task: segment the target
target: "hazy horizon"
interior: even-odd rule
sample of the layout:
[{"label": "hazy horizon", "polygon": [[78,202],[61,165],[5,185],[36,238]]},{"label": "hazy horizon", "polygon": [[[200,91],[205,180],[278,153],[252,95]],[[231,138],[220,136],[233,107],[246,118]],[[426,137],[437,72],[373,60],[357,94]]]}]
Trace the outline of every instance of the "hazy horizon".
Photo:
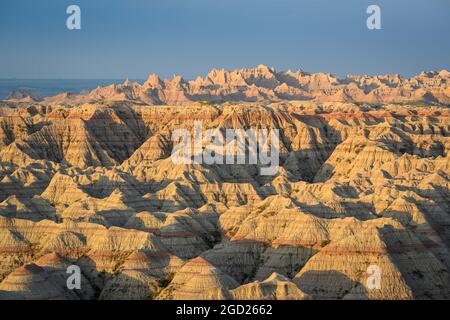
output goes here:
[{"label": "hazy horizon", "polygon": [[197,74],[192,77],[185,77],[183,74],[175,73],[166,77],[161,75],[154,72],[150,72],[146,77],[138,78],[125,77],[113,78],[20,78],[14,77],[4,78],[0,78],[0,80],[11,80],[50,81],[50,80],[54,81],[58,80],[67,81],[77,81],[75,80],[85,81],[83,80],[92,81],[96,80],[103,81],[123,81],[127,79],[131,81],[138,82],[145,82],[148,77],[152,74],[157,74],[160,78],[165,79],[169,79],[173,78],[173,75],[181,76],[185,80],[189,81],[194,80],[198,77],[205,77],[209,71],[215,69],[219,70],[224,69],[230,72],[232,72],[238,69],[251,68],[256,68],[260,65],[264,65],[270,68],[275,68],[275,72],[285,72],[289,70],[293,72],[300,70],[307,73],[311,74],[318,73],[329,73],[336,76],[341,79],[345,78],[350,75],[357,76],[363,75],[370,76],[374,76],[392,74],[398,74],[406,79],[411,78],[423,72],[439,72],[445,70],[450,72],[450,68],[437,69],[429,70],[421,70],[408,76],[397,72],[387,73],[350,73],[343,75],[333,73],[325,70],[321,71],[314,71],[306,70],[300,67],[299,68],[285,69],[281,70],[276,68],[269,65],[261,64],[255,65],[238,67],[234,69],[231,69],[219,67],[214,67],[202,74]]}]

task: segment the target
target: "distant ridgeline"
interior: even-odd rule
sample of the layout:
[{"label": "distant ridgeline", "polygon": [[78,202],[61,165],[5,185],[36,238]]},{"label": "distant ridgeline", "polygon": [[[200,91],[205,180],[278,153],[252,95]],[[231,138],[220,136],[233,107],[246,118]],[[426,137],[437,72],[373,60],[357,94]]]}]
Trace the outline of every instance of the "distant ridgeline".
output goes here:
[{"label": "distant ridgeline", "polygon": [[[83,86],[79,84],[78,91],[69,93],[60,91],[59,94],[45,98],[41,98],[27,90],[17,91],[6,98],[11,101],[32,101],[36,102],[76,104],[86,102],[131,100],[147,104],[158,105],[181,105],[202,102],[210,103],[233,102],[243,102],[297,100],[313,100],[319,102],[393,103],[450,104],[450,74],[447,70],[424,72],[409,79],[396,74],[373,76],[359,76],[349,75],[345,78],[341,79],[329,73],[308,73],[301,70],[293,72],[291,70],[279,72],[262,64],[255,68],[238,69],[234,71],[212,69],[205,77],[198,77],[194,80],[185,80],[180,76],[175,75],[169,80],[163,80],[154,74],[150,75],[147,80],[142,83],[126,80],[121,84],[105,80]],[[105,81],[108,85],[104,86]]]}]

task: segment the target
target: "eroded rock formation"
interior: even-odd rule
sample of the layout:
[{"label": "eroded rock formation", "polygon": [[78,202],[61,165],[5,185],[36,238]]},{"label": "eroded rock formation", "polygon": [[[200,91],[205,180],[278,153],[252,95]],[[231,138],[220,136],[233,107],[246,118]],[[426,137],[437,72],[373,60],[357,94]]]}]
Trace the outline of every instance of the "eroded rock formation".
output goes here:
[{"label": "eroded rock formation", "polygon": [[[282,72],[263,67],[233,71],[214,70],[206,77],[187,82],[178,77],[166,82],[153,75],[142,85],[132,83],[97,89],[88,94],[89,100],[75,96],[24,102],[2,102],[0,109],[0,299],[352,299],[427,299],[450,298],[450,157],[450,112],[448,107],[389,104],[392,100],[411,101],[433,96],[436,101],[448,103],[448,72],[428,73],[406,80],[398,76],[368,77],[350,77],[347,83],[330,75]],[[172,132],[180,127],[192,132],[195,121],[201,121],[203,129],[250,128],[278,129],[280,133],[280,168],[275,176],[261,176],[258,165],[175,164],[170,156],[173,149]],[[73,291],[65,287],[66,269],[70,265],[80,266],[82,273],[82,289]],[[354,101],[371,99],[385,104],[356,104],[349,102],[319,102],[337,96]],[[262,101],[218,104],[190,103],[195,100],[213,101],[217,99],[258,100]],[[371,287],[374,265],[380,272],[380,286]],[[311,96],[312,92],[316,101],[287,101]],[[188,101],[190,105],[170,106],[153,104],[182,104]],[[368,93],[361,85],[373,88]]]}]

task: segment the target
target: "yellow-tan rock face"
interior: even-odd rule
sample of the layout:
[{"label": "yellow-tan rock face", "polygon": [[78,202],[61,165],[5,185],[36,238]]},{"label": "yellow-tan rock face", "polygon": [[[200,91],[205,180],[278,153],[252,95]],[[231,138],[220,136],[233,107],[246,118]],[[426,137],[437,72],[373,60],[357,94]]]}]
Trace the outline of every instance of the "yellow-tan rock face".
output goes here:
[{"label": "yellow-tan rock face", "polygon": [[[0,102],[0,299],[450,299],[450,110],[445,105],[389,104],[393,102],[419,101],[417,92],[420,86],[433,93],[437,101],[449,103],[443,88],[448,82],[448,73],[427,73],[408,80],[395,76],[353,78],[356,87],[343,86],[339,79],[327,74],[284,73],[262,66],[234,71],[214,70],[207,77],[188,82],[178,77],[168,81],[152,75],[142,86],[131,82],[95,90],[85,97],[67,95],[24,102]],[[250,128],[278,129],[280,133],[280,168],[275,176],[261,176],[258,165],[175,164],[170,156],[174,146],[170,136],[177,128],[193,132],[194,121],[201,121],[203,129]],[[77,265],[82,273],[80,290],[67,289],[67,267]],[[229,95],[248,102],[196,103],[194,98],[208,102]],[[351,102],[334,102],[333,98],[351,97],[348,101],[381,102],[385,104],[355,104]],[[372,93],[360,92],[362,84],[376,88]],[[417,88],[406,95],[403,86]],[[313,96],[316,101],[293,100]]]}]

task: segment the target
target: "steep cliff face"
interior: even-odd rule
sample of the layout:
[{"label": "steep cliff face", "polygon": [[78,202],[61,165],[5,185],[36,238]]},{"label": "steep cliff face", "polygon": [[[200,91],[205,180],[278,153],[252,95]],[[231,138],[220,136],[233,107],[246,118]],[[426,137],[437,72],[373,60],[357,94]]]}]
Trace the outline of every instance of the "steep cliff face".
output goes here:
[{"label": "steep cliff face", "polygon": [[[108,89],[97,89],[97,97],[118,100],[140,97],[144,86],[154,101],[180,103],[194,96],[239,96],[243,87],[249,87],[245,94],[264,96],[265,102],[152,106],[129,101],[121,102],[76,103],[72,106],[54,102],[1,103],[0,116],[0,299],[197,299],[426,299],[449,298],[450,238],[450,112],[447,107],[388,104],[361,105],[348,102],[287,101],[267,102],[273,91],[305,95],[312,91],[331,96],[342,81],[330,75],[295,72],[277,73],[273,68],[262,67],[233,71],[213,70],[207,77],[188,82],[178,77],[168,82],[152,75],[142,86],[128,82]],[[175,146],[171,133],[180,128],[193,134],[196,122],[201,121],[202,130],[251,129],[279,129],[279,169],[274,176],[260,175],[261,164],[207,164],[200,162],[176,164],[170,156]],[[448,72],[422,74],[409,80],[394,75],[375,77],[352,77],[356,87],[344,89],[345,95],[358,94],[370,95],[361,86],[377,87],[377,97],[392,97],[391,90],[404,92],[403,85],[415,90],[435,90],[436,86],[445,86]],[[65,286],[65,269],[72,264],[80,267],[83,274],[81,291],[70,291]],[[204,149],[209,142],[204,136],[199,143]]]}]

